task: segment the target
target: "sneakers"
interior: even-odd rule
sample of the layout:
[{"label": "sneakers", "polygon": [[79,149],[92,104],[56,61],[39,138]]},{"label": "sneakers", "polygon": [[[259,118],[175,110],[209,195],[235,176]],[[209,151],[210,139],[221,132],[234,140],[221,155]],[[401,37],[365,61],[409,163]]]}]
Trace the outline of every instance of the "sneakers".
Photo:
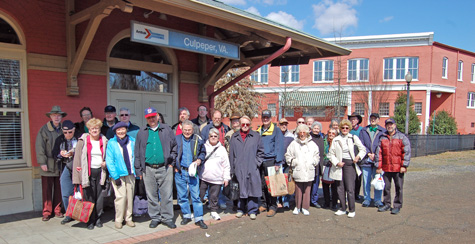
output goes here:
[{"label": "sneakers", "polygon": [[224,210],[228,209],[227,208],[226,204],[219,204],[220,209]]},{"label": "sneakers", "polygon": [[398,214],[400,212],[400,208],[394,208],[391,210],[391,214]]},{"label": "sneakers", "polygon": [[303,215],[308,216],[310,214],[308,210],[302,208],[302,211]]},{"label": "sneakers", "polygon": [[390,206],[389,205],[385,205],[383,206],[378,208],[378,212],[384,212],[389,210],[390,208]]},{"label": "sneakers", "polygon": [[211,212],[211,217],[215,220],[220,220],[220,217],[218,213],[216,212]]},{"label": "sneakers", "polygon": [[349,212],[348,214],[348,218],[354,218],[355,216],[355,212]]},{"label": "sneakers", "polygon": [[123,225],[121,222],[115,222],[115,228],[118,229],[122,229]]},{"label": "sneakers", "polygon": [[134,222],[132,221],[126,221],[126,225],[130,227],[135,227],[136,226]]},{"label": "sneakers", "polygon": [[271,217],[275,216],[276,212],[275,210],[271,209],[270,209],[267,214],[267,217]]},{"label": "sneakers", "polygon": [[200,227],[202,229],[208,229],[208,226],[203,222],[205,221],[201,220],[196,222],[195,221],[195,225]]},{"label": "sneakers", "polygon": [[375,205],[376,208],[380,208],[384,206],[385,205],[381,202],[376,202]]},{"label": "sneakers", "polygon": [[339,216],[347,214],[346,213],[346,211],[338,210],[339,211],[335,212],[335,215]]},{"label": "sneakers", "polygon": [[258,209],[260,213],[261,211],[261,213],[267,211],[267,210],[264,206],[260,206]]},{"label": "sneakers", "polygon": [[369,207],[370,206],[370,202],[366,200],[364,202],[363,200],[362,207]]},{"label": "sneakers", "polygon": [[185,225],[192,221],[192,219],[190,218],[184,218],[182,219],[180,224],[183,225]]},{"label": "sneakers", "polygon": [[250,214],[249,216],[251,220],[256,220],[257,217],[256,214]]},{"label": "sneakers", "polygon": [[235,218],[240,218],[245,214],[242,212],[238,211],[235,216],[237,217]]},{"label": "sneakers", "polygon": [[300,211],[300,209],[299,209],[296,207],[295,207],[292,213],[295,215],[298,215]]},{"label": "sneakers", "polygon": [[149,225],[149,228],[156,228],[161,222],[157,220],[152,220]]}]

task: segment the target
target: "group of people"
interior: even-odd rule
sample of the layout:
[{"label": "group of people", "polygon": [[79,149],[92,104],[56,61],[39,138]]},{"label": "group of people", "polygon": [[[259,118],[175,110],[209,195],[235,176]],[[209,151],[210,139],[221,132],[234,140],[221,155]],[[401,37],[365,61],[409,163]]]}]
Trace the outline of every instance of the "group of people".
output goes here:
[{"label": "group of people", "polygon": [[[397,130],[394,119],[385,120],[386,128],[379,126],[379,114],[370,114],[370,125],[363,128],[358,125],[362,122],[361,116],[354,114],[341,121],[332,120],[327,135],[322,133],[322,124],[312,118],[299,118],[297,127],[293,133],[288,130],[288,122],[284,117],[276,124],[272,123],[272,113],[268,109],[262,112],[262,124],[252,131],[251,118],[234,112],[230,117],[230,127],[222,122],[223,113],[216,109],[209,118],[206,106],[198,106],[198,117],[190,121],[190,111],[186,108],[179,108],[179,122],[170,127],[166,124],[162,115],[152,106],[144,110],[147,126],[139,127],[130,122],[130,109],[120,108],[118,120],[115,106],[107,105],[104,110],[104,121],[94,118],[90,108],[86,107],[80,110],[81,122],[75,123],[69,120],[61,121],[67,114],[56,105],[45,115],[51,120],[40,129],[36,141],[37,162],[41,167],[43,206],[43,221],[48,221],[52,217],[64,217],[64,212],[68,207],[68,198],[82,191],[82,198],[95,204],[86,228],[102,227],[101,218],[108,186],[112,187],[114,195],[115,217],[115,227],[119,229],[125,225],[135,227],[132,217],[136,182],[143,181],[148,204],[148,213],[151,219],[149,227],[154,228],[161,224],[171,228],[176,228],[173,218],[173,187],[176,187],[178,204],[182,213],[181,225],[185,225],[192,221],[203,230],[208,228],[203,219],[203,204],[207,202],[211,217],[219,221],[218,208],[226,209],[227,199],[223,194],[223,187],[227,187],[231,180],[237,181],[239,185],[239,199],[232,201],[238,219],[246,214],[252,219],[256,219],[259,213],[267,212],[267,217],[275,217],[279,204],[290,209],[290,199],[295,198],[294,214],[309,215],[310,204],[320,209],[318,190],[321,177],[324,196],[324,208],[334,208],[336,216],[346,214],[348,200],[348,217],[355,217],[355,202],[358,198],[360,185],[363,184],[363,208],[371,205],[371,181],[376,173],[382,173],[386,184],[383,201],[381,191],[374,191],[374,204],[381,213],[391,208],[391,179],[396,184],[396,195],[391,213],[397,214],[402,206],[402,189],[404,176],[410,160],[410,144],[406,136]],[[282,171],[289,173],[291,179],[296,182],[295,196],[274,197],[270,193],[264,180],[270,173]],[[60,223],[65,224],[73,220],[67,216]],[[190,198],[193,212],[190,207]]]}]

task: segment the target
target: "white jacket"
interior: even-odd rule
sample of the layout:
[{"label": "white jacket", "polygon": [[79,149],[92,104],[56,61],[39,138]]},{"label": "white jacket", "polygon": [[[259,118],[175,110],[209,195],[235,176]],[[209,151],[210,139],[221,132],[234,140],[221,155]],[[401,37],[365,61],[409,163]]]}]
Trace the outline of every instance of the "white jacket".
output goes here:
[{"label": "white jacket", "polygon": [[[335,166],[342,161],[343,155],[342,144],[344,140],[342,136],[343,135],[339,135],[333,139],[329,152],[328,157],[333,165],[330,170],[330,178],[341,181],[342,179],[342,168]],[[348,146],[351,157],[353,159],[355,158],[354,149],[355,144],[359,151],[358,155],[362,159],[366,154],[366,148],[358,137],[348,133]],[[356,174],[357,173],[358,177],[361,173],[360,167],[355,163]],[[354,144],[352,138],[354,139]]]},{"label": "white jacket", "polygon": [[292,168],[293,172],[292,176],[296,182],[310,182],[314,180],[315,174],[315,169],[318,164],[320,160],[319,149],[317,145],[311,140],[311,136],[302,141],[298,138],[294,139],[290,144],[287,149],[285,156],[286,161]]},{"label": "white jacket", "polygon": [[206,182],[214,184],[219,184],[219,185],[223,184],[225,180],[231,180],[230,173],[230,167],[229,158],[226,150],[224,146],[222,146],[219,142],[214,146],[210,144],[208,139],[204,145],[206,150],[206,157],[217,147],[219,148],[206,160],[204,164],[200,169],[200,179]]}]

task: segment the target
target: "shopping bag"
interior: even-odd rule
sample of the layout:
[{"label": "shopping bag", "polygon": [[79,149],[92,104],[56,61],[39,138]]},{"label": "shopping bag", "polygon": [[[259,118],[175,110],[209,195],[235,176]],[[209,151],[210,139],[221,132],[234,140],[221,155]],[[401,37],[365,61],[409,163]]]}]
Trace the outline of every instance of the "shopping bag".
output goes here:
[{"label": "shopping bag", "polygon": [[287,185],[288,181],[284,174],[282,173],[276,173],[278,174],[267,176],[265,178],[266,183],[269,193],[270,191],[271,196],[275,197],[279,196],[283,196],[288,194],[288,190]]},{"label": "shopping bag", "polygon": [[225,195],[228,199],[232,201],[237,200],[240,198],[240,193],[239,184],[237,180],[234,176],[231,176],[231,180],[229,181],[227,186],[223,188],[223,195]]},{"label": "shopping bag", "polygon": [[[94,203],[82,200],[77,199],[73,196],[69,196],[69,203],[68,208],[65,215],[81,222],[87,223],[94,208]],[[83,199],[84,199],[84,195],[83,193],[82,186],[80,186],[80,190],[82,198]],[[76,186],[73,191],[76,192]]]},{"label": "shopping bag", "polygon": [[385,183],[383,177],[382,179],[382,174],[375,174],[375,176],[373,180],[371,181],[371,185],[373,186],[375,190],[384,190],[385,186]]},{"label": "shopping bag", "polygon": [[147,198],[143,198],[137,195],[134,197],[133,214],[135,216],[141,216],[148,213],[148,203]]},{"label": "shopping bag", "polygon": [[332,167],[331,163],[329,166],[325,166],[324,169],[322,181],[323,182],[327,184],[331,184],[334,183],[334,180],[329,176],[331,167]]},{"label": "shopping bag", "polygon": [[287,186],[288,194],[291,195],[295,193],[295,181],[294,181],[292,176],[291,173],[284,173],[284,174],[288,180]]}]

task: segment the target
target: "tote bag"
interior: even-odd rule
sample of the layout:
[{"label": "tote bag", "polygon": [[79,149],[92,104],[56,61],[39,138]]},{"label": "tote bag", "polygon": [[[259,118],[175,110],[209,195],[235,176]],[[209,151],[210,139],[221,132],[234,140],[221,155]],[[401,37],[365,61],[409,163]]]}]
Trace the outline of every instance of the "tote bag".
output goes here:
[{"label": "tote bag", "polygon": [[[81,201],[73,197],[75,196],[70,196],[69,199],[69,203],[68,208],[66,212],[66,216],[71,217],[71,218],[81,222],[87,223],[93,210],[95,204],[94,203],[82,200],[84,197],[82,186],[80,186],[80,190],[82,198]],[[74,191],[75,193],[77,189],[75,185]]]}]

